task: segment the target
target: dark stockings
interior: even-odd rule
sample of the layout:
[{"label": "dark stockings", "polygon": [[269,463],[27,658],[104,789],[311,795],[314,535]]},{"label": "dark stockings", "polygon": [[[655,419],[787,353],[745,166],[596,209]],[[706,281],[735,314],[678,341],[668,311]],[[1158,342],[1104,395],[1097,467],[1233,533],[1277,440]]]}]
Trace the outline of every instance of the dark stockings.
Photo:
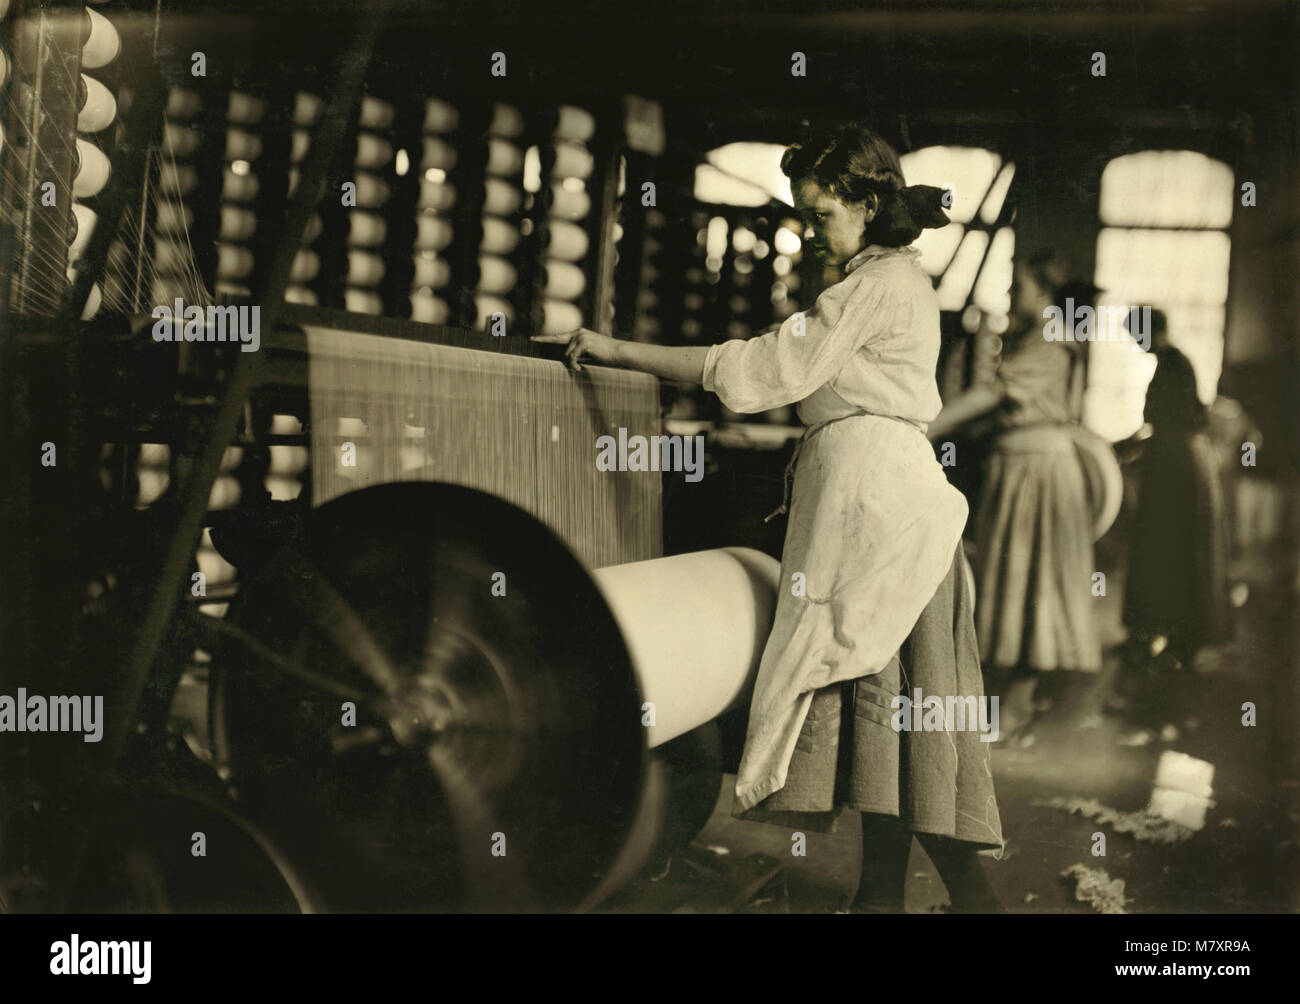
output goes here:
[{"label": "dark stockings", "polygon": [[870,912],[902,912],[912,834],[897,817],[861,812],[862,828],[862,856],[860,884],[852,904],[852,909]]},{"label": "dark stockings", "polygon": [[[912,831],[896,817],[862,812],[863,849],[860,886],[852,902],[852,909],[862,912],[902,912]],[[976,850],[972,845],[934,834],[915,834],[935,866],[949,893],[954,913],[1002,913],[1002,907],[988,880]]]},{"label": "dark stockings", "polygon": [[986,694],[999,696],[999,742],[1014,738],[1028,727],[1035,715],[1034,700],[1039,677],[1037,672],[1023,668],[1009,669],[987,668],[985,672]]}]

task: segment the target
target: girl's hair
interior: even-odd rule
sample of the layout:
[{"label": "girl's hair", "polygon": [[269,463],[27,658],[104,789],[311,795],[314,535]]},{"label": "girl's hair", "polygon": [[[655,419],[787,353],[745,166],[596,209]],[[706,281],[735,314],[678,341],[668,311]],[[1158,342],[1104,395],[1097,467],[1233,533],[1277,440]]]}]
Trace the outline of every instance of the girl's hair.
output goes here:
[{"label": "girl's hair", "polygon": [[1054,250],[1044,248],[1034,251],[1017,261],[1033,279],[1037,285],[1056,300],[1055,292],[1067,282],[1069,274],[1068,265]]},{"label": "girl's hair", "polygon": [[1052,303],[1063,311],[1068,300],[1072,300],[1076,308],[1083,305],[1093,306],[1102,288],[1086,280],[1072,278],[1068,263],[1052,249],[1041,249],[1028,254],[1022,262],[1024,268],[1044,291],[1051,296]]},{"label": "girl's hair", "polygon": [[801,140],[790,145],[782,156],[781,165],[782,172],[794,182],[810,178],[841,202],[856,205],[865,204],[873,194],[878,200],[877,214],[864,228],[865,243],[896,247],[912,244],[924,228],[941,227],[950,222],[943,211],[943,190],[929,186],[905,186],[899,156],[892,146],[877,133],[861,123],[852,122],[837,127],[809,131]]}]

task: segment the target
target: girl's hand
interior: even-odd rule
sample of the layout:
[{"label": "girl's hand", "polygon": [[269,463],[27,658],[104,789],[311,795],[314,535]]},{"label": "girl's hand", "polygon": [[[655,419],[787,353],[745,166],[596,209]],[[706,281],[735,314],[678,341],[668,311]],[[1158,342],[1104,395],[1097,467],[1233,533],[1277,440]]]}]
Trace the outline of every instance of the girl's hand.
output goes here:
[{"label": "girl's hand", "polygon": [[616,338],[582,328],[567,333],[531,336],[531,341],[546,344],[566,345],[565,358],[571,370],[576,372],[583,370],[580,361],[584,356],[598,363],[612,364],[616,362],[617,346]]}]

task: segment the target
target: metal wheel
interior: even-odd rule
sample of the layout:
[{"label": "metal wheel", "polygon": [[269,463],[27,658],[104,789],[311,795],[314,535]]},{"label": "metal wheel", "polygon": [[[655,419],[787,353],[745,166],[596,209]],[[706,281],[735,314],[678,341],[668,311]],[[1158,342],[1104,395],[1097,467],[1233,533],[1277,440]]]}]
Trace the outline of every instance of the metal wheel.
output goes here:
[{"label": "metal wheel", "polygon": [[292,843],[337,910],[473,910],[564,909],[579,903],[606,873],[630,831],[647,765],[636,680],[618,630],[585,570],[549,530],[521,510],[489,495],[449,484],[403,483],[370,488],[337,498],[309,515],[303,532],[246,585],[213,667],[214,744],[239,799],[295,837]]}]

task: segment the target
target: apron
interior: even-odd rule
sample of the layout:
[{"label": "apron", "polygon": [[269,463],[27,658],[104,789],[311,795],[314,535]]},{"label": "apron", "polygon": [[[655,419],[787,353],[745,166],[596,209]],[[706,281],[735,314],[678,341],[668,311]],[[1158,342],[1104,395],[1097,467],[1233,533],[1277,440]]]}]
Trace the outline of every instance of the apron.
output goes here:
[{"label": "apron", "polygon": [[735,814],[742,813],[784,786],[790,761],[815,691],[830,684],[879,673],[889,665],[948,572],[969,513],[963,495],[950,485],[921,427],[897,418],[857,413],[812,425],[804,434],[791,461],[794,474],[776,614],[758,672],[736,787]]}]

